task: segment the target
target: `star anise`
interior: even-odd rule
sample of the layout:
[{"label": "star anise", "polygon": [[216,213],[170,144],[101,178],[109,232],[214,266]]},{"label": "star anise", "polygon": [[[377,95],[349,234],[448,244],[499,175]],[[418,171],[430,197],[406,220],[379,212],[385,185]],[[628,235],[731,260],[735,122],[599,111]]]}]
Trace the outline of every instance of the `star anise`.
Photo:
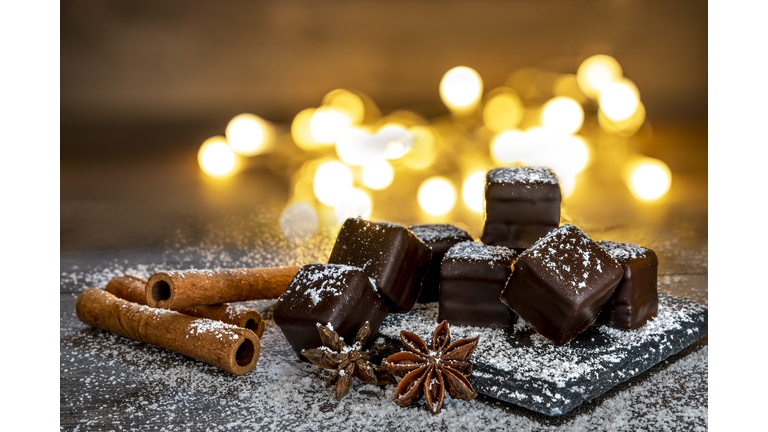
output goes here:
[{"label": "star anise", "polygon": [[368,322],[358,330],[352,346],[348,346],[338,334],[325,326],[319,325],[318,330],[324,346],[317,349],[302,350],[302,354],[312,363],[317,366],[328,369],[336,369],[326,382],[326,389],[336,383],[335,395],[337,402],[349,392],[353,376],[368,384],[383,385],[395,382],[394,377],[389,376],[386,370],[375,370],[370,361],[376,358],[380,359],[387,350],[385,344],[376,344],[371,348],[370,353],[363,350],[363,346],[370,335],[370,326]]},{"label": "star anise", "polygon": [[465,361],[474,351],[478,343],[478,337],[459,340],[451,344],[448,324],[444,321],[435,329],[430,347],[416,334],[401,330],[400,337],[406,351],[395,354],[384,360],[382,364],[395,376],[403,377],[396,391],[393,401],[400,406],[408,406],[420,398],[422,393],[426,394],[427,404],[433,415],[441,411],[446,388],[453,399],[473,400],[477,395],[467,379],[472,370],[472,364]]}]

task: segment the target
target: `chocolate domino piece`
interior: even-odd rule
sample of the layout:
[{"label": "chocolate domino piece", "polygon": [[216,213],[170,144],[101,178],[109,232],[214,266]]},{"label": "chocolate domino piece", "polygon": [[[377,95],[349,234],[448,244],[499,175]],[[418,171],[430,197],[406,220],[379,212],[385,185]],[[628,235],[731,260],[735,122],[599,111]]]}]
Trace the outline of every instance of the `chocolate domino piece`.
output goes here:
[{"label": "chocolate domino piece", "polygon": [[405,227],[388,223],[378,223],[356,218],[348,218],[341,227],[329,259],[329,263],[349,265],[361,268],[373,279],[390,312],[403,313],[411,310],[420,294],[422,280],[428,270],[431,254],[430,248]]},{"label": "chocolate domino piece", "polygon": [[466,241],[455,245],[446,253],[441,266],[440,277],[441,282],[439,303],[438,322],[444,320],[453,325],[462,325],[498,328],[511,328],[514,324],[516,317],[515,313],[500,301],[500,295],[511,273],[511,267],[517,257],[515,250],[501,246],[488,246],[478,242]]},{"label": "chocolate domino piece", "polygon": [[565,344],[594,323],[601,310],[615,290],[623,275],[623,268],[611,255],[576,227],[566,224],[548,234],[520,255],[513,267],[512,273],[501,295],[501,300],[522,318],[537,332],[558,346]]},{"label": "chocolate domino piece", "polygon": [[603,324],[607,324],[620,329],[629,330],[639,328],[648,320],[657,314],[659,301],[657,288],[658,258],[653,250],[633,244],[608,241],[597,241],[624,269],[623,277],[614,293],[604,307],[596,322]]},{"label": "chocolate domino piece", "polygon": [[321,347],[323,344],[317,329],[317,325],[326,325],[330,327],[351,346],[358,330],[368,321],[371,331],[368,342],[375,336],[388,312],[372,281],[367,274],[360,269],[352,266],[328,264],[310,264],[301,268],[288,287],[278,300],[274,310],[274,319],[293,349],[301,360],[307,360],[300,354],[303,350]]},{"label": "chocolate domino piece", "polygon": [[447,224],[427,224],[409,227],[408,229],[431,249],[432,256],[428,271],[422,282],[422,290],[417,302],[422,303],[434,302],[439,300],[440,272],[441,263],[446,252],[454,245],[461,242],[473,240],[472,236],[465,231],[453,225]]},{"label": "chocolate domino piece", "polygon": [[504,167],[491,170],[486,174],[485,197],[485,220],[481,239],[484,244],[505,246],[511,248],[524,249],[530,247],[539,239],[558,227],[560,221],[561,191],[557,177],[552,171],[546,168],[520,167]]}]

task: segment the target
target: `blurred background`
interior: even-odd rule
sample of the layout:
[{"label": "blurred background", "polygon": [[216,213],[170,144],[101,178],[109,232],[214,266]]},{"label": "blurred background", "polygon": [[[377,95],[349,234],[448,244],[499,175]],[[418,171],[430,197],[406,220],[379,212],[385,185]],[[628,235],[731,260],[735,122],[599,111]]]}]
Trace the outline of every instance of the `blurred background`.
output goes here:
[{"label": "blurred background", "polygon": [[405,224],[436,222],[457,224],[478,238],[482,230],[482,174],[496,166],[525,164],[552,167],[560,178],[564,196],[563,220],[578,225],[594,237],[640,242],[655,248],[668,241],[667,254],[689,253],[670,274],[706,273],[707,225],[707,1],[393,1],[171,2],[61,1],[61,252],[159,247],[180,236],[193,243],[217,226],[232,226],[253,218],[276,227],[296,246],[324,230],[333,234],[345,217],[358,215]]}]

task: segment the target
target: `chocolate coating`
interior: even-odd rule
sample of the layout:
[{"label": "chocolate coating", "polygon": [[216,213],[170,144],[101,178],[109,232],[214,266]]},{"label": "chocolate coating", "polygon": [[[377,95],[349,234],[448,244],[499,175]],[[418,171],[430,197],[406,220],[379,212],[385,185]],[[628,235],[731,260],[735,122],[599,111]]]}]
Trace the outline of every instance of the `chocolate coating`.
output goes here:
[{"label": "chocolate coating", "polygon": [[617,328],[627,330],[639,328],[649,319],[657,315],[659,299],[657,287],[658,259],[654,251],[634,244],[622,243],[607,241],[597,241],[598,245],[604,248],[624,268],[624,274],[614,293],[604,307],[596,322],[603,324],[607,324]]},{"label": "chocolate coating", "polygon": [[455,244],[465,241],[471,241],[474,239],[467,232],[455,226],[447,224],[427,224],[409,227],[409,230],[428,246],[432,252],[432,256],[429,268],[422,282],[422,290],[417,302],[424,303],[438,301],[439,297],[440,277],[440,271],[441,263],[446,252]]},{"label": "chocolate coating", "polygon": [[349,265],[361,268],[373,279],[390,312],[400,313],[411,311],[421,291],[421,282],[428,269],[431,256],[430,248],[403,226],[386,223],[378,223],[356,218],[348,218],[341,227],[329,259],[329,263]]},{"label": "chocolate coating", "polygon": [[566,224],[553,231],[522,253],[514,264],[512,273],[501,295],[501,300],[514,311],[537,332],[558,346],[567,343],[593,323],[603,307],[615,290],[623,275],[623,270],[620,264],[607,252],[576,227]]},{"label": "chocolate coating", "polygon": [[511,328],[514,324],[516,317],[515,313],[498,299],[511,273],[511,266],[518,254],[513,250],[502,246],[489,246],[473,241],[466,241],[455,245],[448,251],[443,259],[440,272],[441,283],[439,303],[438,322],[446,320],[453,325],[463,325],[499,328]]},{"label": "chocolate coating", "polygon": [[361,269],[349,266],[329,264],[311,264],[301,268],[288,287],[278,300],[274,312],[274,319],[300,360],[306,360],[301,354],[302,350],[323,347],[316,325],[329,325],[351,346],[357,331],[368,321],[372,330],[368,342],[372,341],[388,312],[382,298],[378,294],[373,281]]},{"label": "chocolate coating", "polygon": [[560,220],[560,209],[562,198],[560,187],[556,175],[550,170],[546,168],[513,167],[491,169],[486,175],[485,194],[485,218],[483,232],[481,239],[484,244],[505,246],[512,248],[529,248],[539,239],[558,227]]}]

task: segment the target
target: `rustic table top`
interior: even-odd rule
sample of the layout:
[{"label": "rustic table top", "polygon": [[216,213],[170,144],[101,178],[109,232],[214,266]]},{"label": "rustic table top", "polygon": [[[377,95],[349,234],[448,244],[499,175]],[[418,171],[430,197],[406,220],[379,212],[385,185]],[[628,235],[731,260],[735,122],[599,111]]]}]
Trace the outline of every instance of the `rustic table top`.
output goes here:
[{"label": "rustic table top", "polygon": [[[96,159],[81,155],[62,158],[60,325],[60,425],[65,430],[490,430],[706,430],[708,423],[708,337],[562,417],[547,417],[519,407],[482,396],[470,402],[447,400],[441,414],[432,416],[422,405],[404,409],[391,402],[394,390],[355,383],[348,395],[338,404],[324,385],[328,372],[297,360],[271,316],[274,300],[244,302],[260,311],[267,323],[257,368],[240,378],[186,357],[91,328],[77,320],[75,309],[77,295],[88,287],[104,287],[111,277],[128,273],[143,277],[162,269],[269,266],[326,262],[335,237],[333,229],[321,228],[309,242],[295,246],[281,235],[277,221],[286,199],[286,187],[272,172],[255,170],[235,182],[226,193],[206,185],[194,166],[194,149],[148,159]],[[644,204],[633,201],[617,182],[610,182],[597,170],[586,171],[577,190],[564,204],[564,216],[594,238],[633,242],[653,248],[659,256],[659,290],[708,305],[706,129],[656,131],[656,141],[673,171],[673,189],[661,203]],[[480,227],[469,222],[470,232],[477,237]],[[675,141],[675,146],[664,151],[664,141]]]}]

